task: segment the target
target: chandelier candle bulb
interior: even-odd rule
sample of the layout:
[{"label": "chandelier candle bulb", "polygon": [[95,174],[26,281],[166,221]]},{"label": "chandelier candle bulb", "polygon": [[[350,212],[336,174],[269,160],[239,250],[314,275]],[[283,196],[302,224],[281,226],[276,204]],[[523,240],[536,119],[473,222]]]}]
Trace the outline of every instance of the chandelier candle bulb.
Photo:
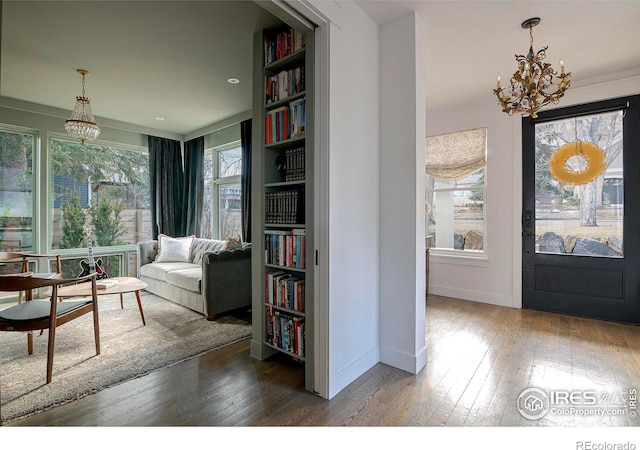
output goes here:
[{"label": "chandelier candle bulb", "polygon": [[497,80],[497,89],[500,89],[501,86],[500,81],[501,83],[501,77],[502,76],[498,75]]}]

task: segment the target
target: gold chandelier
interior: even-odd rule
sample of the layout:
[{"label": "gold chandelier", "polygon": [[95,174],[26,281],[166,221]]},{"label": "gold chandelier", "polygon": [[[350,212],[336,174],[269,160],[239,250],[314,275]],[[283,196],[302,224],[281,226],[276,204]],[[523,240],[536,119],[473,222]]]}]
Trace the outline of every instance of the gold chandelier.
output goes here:
[{"label": "gold chandelier", "polygon": [[[569,86],[571,73],[565,73],[563,59],[560,60],[561,75],[548,64],[543,62],[546,57],[547,45],[534,54],[532,28],[540,23],[540,18],[532,18],[525,21],[521,24],[523,29],[529,29],[530,35],[530,47],[527,55],[515,55],[518,67],[510,81],[510,86],[506,88],[501,87],[499,75],[497,82],[497,87],[493,90],[503,111],[511,115],[515,113],[529,113],[533,119],[537,118],[537,112],[543,107],[549,104],[557,104]],[[554,85],[554,77],[559,80],[559,85],[555,91],[548,92]]]},{"label": "gold chandelier", "polygon": [[65,121],[65,128],[71,136],[80,140],[83,145],[85,141],[91,141],[97,138],[100,133],[100,126],[95,120],[92,112],[89,98],[85,97],[85,77],[89,72],[81,68],[76,71],[82,75],[82,95],[76,97],[76,103],[75,108],[70,118]]}]

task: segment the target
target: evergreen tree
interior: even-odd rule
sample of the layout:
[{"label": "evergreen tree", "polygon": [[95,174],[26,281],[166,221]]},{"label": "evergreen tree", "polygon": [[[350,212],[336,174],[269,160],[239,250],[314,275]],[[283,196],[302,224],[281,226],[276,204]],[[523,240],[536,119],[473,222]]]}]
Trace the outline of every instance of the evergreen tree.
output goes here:
[{"label": "evergreen tree", "polygon": [[124,245],[125,241],[120,239],[126,232],[126,228],[121,222],[120,217],[123,207],[120,203],[112,205],[107,199],[103,198],[90,206],[89,212],[94,230],[94,237],[95,241],[98,246],[113,246]]},{"label": "evergreen tree", "polygon": [[86,235],[84,230],[86,218],[84,212],[81,207],[77,191],[64,204],[62,210],[63,220],[61,241],[59,246],[61,249],[68,248],[81,248],[86,246]]}]

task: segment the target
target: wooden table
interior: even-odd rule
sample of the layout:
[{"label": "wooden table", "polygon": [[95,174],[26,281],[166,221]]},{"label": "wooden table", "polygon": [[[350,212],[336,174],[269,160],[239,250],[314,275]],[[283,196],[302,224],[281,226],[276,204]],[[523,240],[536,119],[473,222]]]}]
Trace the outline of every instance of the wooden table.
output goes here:
[{"label": "wooden table", "polygon": [[[143,325],[146,325],[140,297],[140,291],[147,288],[147,283],[136,278],[130,277],[113,277],[120,282],[115,286],[105,289],[98,289],[96,294],[101,295],[120,294],[121,309],[123,306],[123,294],[126,293],[134,292],[136,297]],[[58,289],[58,297],[61,299],[73,297],[78,297],[91,296],[91,282],[65,286]]]}]

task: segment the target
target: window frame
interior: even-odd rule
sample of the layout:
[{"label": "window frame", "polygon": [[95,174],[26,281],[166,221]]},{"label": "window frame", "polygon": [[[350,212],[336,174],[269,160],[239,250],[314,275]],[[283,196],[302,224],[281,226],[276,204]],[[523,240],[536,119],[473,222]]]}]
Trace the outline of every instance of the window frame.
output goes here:
[{"label": "window frame", "polygon": [[487,190],[488,168],[488,161],[482,169],[484,171],[483,182],[481,186],[473,186],[466,184],[457,187],[458,180],[456,186],[447,188],[429,188],[427,181],[431,175],[425,173],[425,205],[430,193],[444,192],[469,191],[481,190],[483,195],[482,223],[483,227],[483,249],[474,251],[444,248],[435,246],[435,242],[431,243],[429,231],[428,215],[425,211],[425,242],[431,256],[436,256],[435,260],[439,262],[445,262],[445,257],[450,262],[455,261],[455,263],[470,265],[479,265],[483,266],[488,258],[487,231]]},{"label": "window frame", "polygon": [[[31,176],[31,185],[32,204],[31,208],[32,220],[32,243],[31,252],[36,253],[40,253],[41,243],[38,238],[42,233],[39,217],[40,212],[38,208],[38,201],[40,197],[39,192],[39,182],[41,170],[40,164],[41,158],[41,140],[39,130],[33,128],[17,126],[4,123],[0,123],[0,132],[11,133],[16,134],[29,135],[33,137],[33,142],[31,164],[32,175]],[[41,264],[45,261],[37,261],[37,264]]]},{"label": "window frame", "polygon": [[212,239],[221,240],[220,209],[220,204],[219,200],[220,194],[220,187],[224,185],[238,184],[241,185],[241,174],[224,177],[220,177],[219,156],[221,152],[239,148],[241,152],[240,159],[242,165],[242,153],[241,140],[235,140],[224,144],[205,149],[205,157],[209,154],[212,158],[212,169],[213,177],[209,180],[205,180],[204,189],[212,188]]},{"label": "window frame", "polygon": [[[52,229],[53,223],[53,194],[51,187],[53,179],[52,166],[53,153],[52,148],[52,140],[63,140],[73,142],[78,142],[64,133],[48,132],[46,143],[47,152],[46,165],[43,176],[39,178],[44,182],[40,190],[45,201],[41,202],[42,216],[44,220],[44,238],[44,247],[49,253],[61,255],[62,259],[88,258],[88,246],[74,249],[53,249]],[[131,256],[136,254],[136,244],[124,244],[126,245],[103,247],[91,246],[95,257],[102,257],[117,256],[119,260],[119,268],[120,276],[129,276],[132,271]],[[148,147],[97,139],[91,142],[91,145],[116,147],[125,150],[130,150],[148,154]]]}]

